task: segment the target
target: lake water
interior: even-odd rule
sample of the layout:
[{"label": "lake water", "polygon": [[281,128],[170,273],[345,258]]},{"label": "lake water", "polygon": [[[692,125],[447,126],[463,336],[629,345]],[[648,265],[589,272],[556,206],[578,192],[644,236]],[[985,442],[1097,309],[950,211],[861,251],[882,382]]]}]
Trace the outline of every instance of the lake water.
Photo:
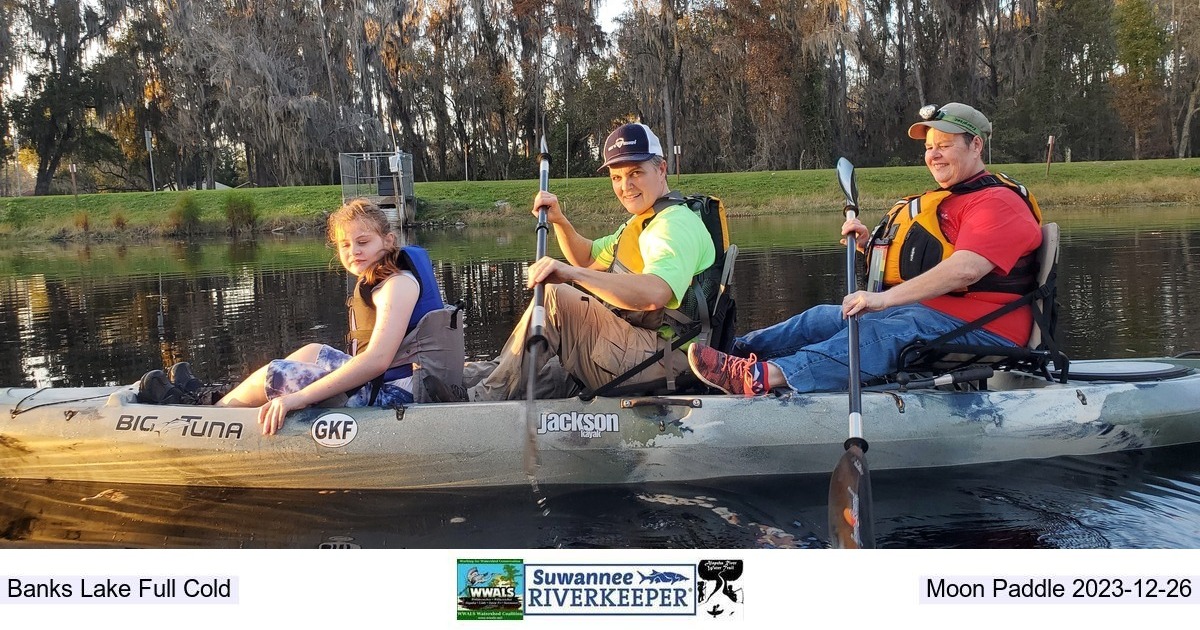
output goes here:
[{"label": "lake water", "polygon": [[[280,491],[0,481],[0,546],[226,547],[313,547],[349,544],[367,547],[441,548],[648,547],[689,548],[824,547],[827,475],[614,487],[551,487],[545,490],[550,513],[543,516],[527,487],[473,491],[369,492]],[[310,341],[343,344],[347,278],[320,239],[293,235],[230,243],[118,245],[0,244],[0,384],[84,386],[133,383],[146,371],[184,359],[206,380],[236,380],[266,361]],[[1200,446],[920,471],[874,471],[876,536],[883,547],[1200,548]],[[1048,212],[1062,227],[1060,286],[1065,349],[1072,358],[1159,356],[1200,349],[1200,207],[1138,207]],[[767,325],[814,304],[838,300],[844,286],[844,251],[833,238],[841,219],[836,215],[732,219],[730,229],[742,250],[734,279],[741,331]],[[447,295],[470,305],[466,342],[472,359],[492,356],[530,299],[521,278],[534,245],[532,220],[507,228],[465,228],[409,232],[406,238],[431,250]]]}]

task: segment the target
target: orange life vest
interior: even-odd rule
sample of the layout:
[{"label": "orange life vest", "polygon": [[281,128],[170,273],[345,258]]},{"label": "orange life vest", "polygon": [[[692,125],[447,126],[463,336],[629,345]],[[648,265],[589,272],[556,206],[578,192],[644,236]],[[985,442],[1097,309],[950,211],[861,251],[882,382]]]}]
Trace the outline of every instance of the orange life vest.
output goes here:
[{"label": "orange life vest", "polygon": [[[881,291],[913,278],[930,269],[953,254],[955,249],[943,233],[938,216],[938,206],[949,196],[970,194],[989,187],[1006,186],[1019,195],[1040,225],[1042,221],[1041,210],[1036,200],[1023,185],[1004,174],[986,174],[968,182],[904,198],[895,204],[885,215],[873,232],[867,247],[867,290]],[[1036,253],[1032,252],[1019,259],[1007,275],[992,271],[965,290],[975,292],[979,291],[1022,294],[1032,289],[1036,281],[1037,266]]]}]

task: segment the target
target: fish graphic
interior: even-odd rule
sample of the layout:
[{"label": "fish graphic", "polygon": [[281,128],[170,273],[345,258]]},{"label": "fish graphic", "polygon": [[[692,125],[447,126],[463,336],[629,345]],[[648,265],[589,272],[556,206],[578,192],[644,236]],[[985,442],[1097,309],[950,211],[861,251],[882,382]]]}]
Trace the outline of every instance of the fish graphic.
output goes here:
[{"label": "fish graphic", "polygon": [[661,572],[654,570],[648,575],[644,574],[639,571],[638,574],[642,578],[641,582],[664,583],[673,584],[680,581],[685,581],[689,579],[685,576],[677,573],[669,572]]}]

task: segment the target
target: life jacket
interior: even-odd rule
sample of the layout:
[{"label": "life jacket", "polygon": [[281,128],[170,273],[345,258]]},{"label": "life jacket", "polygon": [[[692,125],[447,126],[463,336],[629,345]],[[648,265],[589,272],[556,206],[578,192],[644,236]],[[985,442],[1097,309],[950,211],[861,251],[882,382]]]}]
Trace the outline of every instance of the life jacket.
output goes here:
[{"label": "life jacket", "polygon": [[[867,246],[866,285],[869,291],[882,291],[927,271],[954,253],[955,249],[943,233],[938,216],[938,206],[949,196],[970,194],[989,187],[1004,186],[1014,191],[1026,204],[1040,226],[1042,222],[1041,210],[1036,200],[1022,184],[1004,174],[987,174],[970,181],[904,198],[895,204],[885,215],[873,232]],[[1022,295],[1036,287],[1037,261],[1035,251],[1019,258],[1007,275],[992,271],[964,290],[972,292],[986,291]]]},{"label": "life jacket", "polygon": [[673,191],[656,201],[650,210],[626,222],[618,234],[613,263],[607,271],[614,273],[642,273],[645,265],[640,252],[639,237],[662,210],[681,205],[690,209],[700,218],[713,241],[714,249],[714,263],[696,274],[676,309],[663,309],[656,311],[632,311],[613,309],[621,316],[632,324],[645,328],[658,328],[661,336],[667,339],[680,335],[689,335],[701,343],[726,351],[732,344],[735,306],[722,277],[726,256],[730,246],[726,212],[720,199],[705,195],[690,195],[686,197]]},{"label": "life jacket", "polygon": [[[677,205],[684,205],[698,215],[712,239],[715,257],[712,264],[694,276],[677,309],[660,309],[653,311],[629,311],[613,308],[614,312],[633,325],[659,331],[659,350],[595,390],[585,389],[580,395],[585,401],[595,396],[622,394],[668,393],[704,387],[685,369],[678,381],[672,364],[675,351],[692,342],[706,344],[728,353],[736,335],[736,305],[732,297],[732,277],[738,249],[730,243],[724,206],[718,198],[702,195],[681,196],[677,193],[670,193],[657,201],[649,212],[627,221],[617,236],[613,262],[607,271],[614,273],[641,273],[644,269],[638,241],[648,224],[662,211]],[[656,382],[642,383],[621,388],[623,383],[661,359],[664,363],[666,377]]]},{"label": "life jacket", "polygon": [[[406,246],[397,251],[397,262],[415,275],[419,286],[419,294],[408,324],[405,335],[387,371],[368,385],[375,387],[371,397],[373,403],[379,386],[385,382],[413,376],[416,370],[435,375],[447,386],[462,386],[462,368],[465,361],[465,337],[460,315],[461,304],[444,304],[430,257],[422,247]],[[376,313],[372,297],[373,291],[380,285],[368,285],[360,278],[347,301],[349,322],[348,354],[360,355],[367,347],[374,329]],[[422,378],[413,378],[413,393],[417,402],[422,402]]]}]

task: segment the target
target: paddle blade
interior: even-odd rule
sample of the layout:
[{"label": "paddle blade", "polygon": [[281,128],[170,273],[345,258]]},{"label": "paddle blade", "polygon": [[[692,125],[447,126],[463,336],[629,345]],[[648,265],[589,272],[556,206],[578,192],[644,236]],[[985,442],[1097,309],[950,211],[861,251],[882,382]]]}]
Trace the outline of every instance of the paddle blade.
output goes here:
[{"label": "paddle blade", "polygon": [[871,487],[867,462],[863,450],[856,444],[852,444],[846,450],[833,472],[830,484],[828,511],[830,544],[832,548],[874,548],[871,502]]},{"label": "paddle blade", "polygon": [[852,210],[857,213],[858,207],[858,192],[853,163],[843,157],[838,159],[837,168],[838,181],[845,197],[846,210]]}]

